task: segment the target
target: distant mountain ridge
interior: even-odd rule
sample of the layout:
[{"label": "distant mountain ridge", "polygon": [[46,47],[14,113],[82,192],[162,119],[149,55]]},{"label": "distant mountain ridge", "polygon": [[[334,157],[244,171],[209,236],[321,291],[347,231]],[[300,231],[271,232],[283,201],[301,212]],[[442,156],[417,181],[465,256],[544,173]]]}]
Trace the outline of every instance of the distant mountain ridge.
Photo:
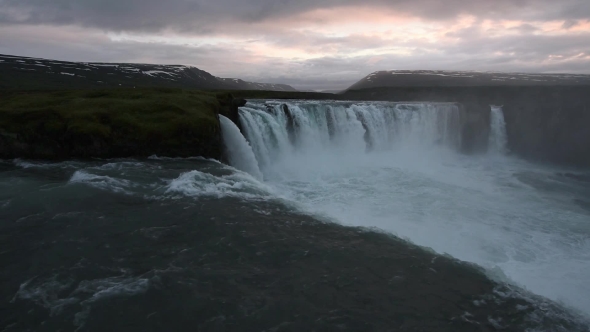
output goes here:
[{"label": "distant mountain ridge", "polygon": [[62,61],[6,55],[0,55],[0,89],[28,89],[126,87],[161,87],[190,88],[208,90],[257,90],[280,91],[298,91],[292,87],[284,84],[256,83],[230,78],[219,78],[207,72],[191,66],[120,63],[95,63]]},{"label": "distant mountain ridge", "polygon": [[279,91],[298,91],[291,86],[284,84],[278,84],[262,83],[250,82],[239,79],[233,78],[217,78],[222,82],[231,86],[235,86],[237,90],[256,90]]},{"label": "distant mountain ridge", "polygon": [[347,89],[354,90],[387,87],[424,87],[428,86],[432,87],[437,86],[526,86],[559,85],[590,85],[590,75],[574,74],[544,74],[522,73],[485,72],[469,71],[447,71],[425,70],[393,70],[389,71],[378,71],[370,74]]}]

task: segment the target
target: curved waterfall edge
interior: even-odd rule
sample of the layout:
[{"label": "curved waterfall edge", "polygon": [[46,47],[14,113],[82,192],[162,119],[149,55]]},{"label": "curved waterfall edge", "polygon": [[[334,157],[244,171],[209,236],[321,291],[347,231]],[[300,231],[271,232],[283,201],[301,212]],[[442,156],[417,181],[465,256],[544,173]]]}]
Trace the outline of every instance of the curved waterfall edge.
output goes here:
[{"label": "curved waterfall edge", "polygon": [[[465,154],[487,153],[493,155],[504,155],[508,153],[508,141],[504,116],[502,106],[490,105],[488,113],[468,111],[464,105],[457,103],[381,102],[299,101],[250,101],[238,109],[235,119],[228,119],[242,135],[254,155],[257,167],[253,167],[253,161],[247,168],[251,170],[253,176],[258,177],[271,167],[275,160],[294,153],[328,152],[332,149],[356,154],[390,150],[394,148],[410,150],[439,147]],[[228,154],[225,158],[232,164]],[[225,151],[233,149],[226,146]]]}]

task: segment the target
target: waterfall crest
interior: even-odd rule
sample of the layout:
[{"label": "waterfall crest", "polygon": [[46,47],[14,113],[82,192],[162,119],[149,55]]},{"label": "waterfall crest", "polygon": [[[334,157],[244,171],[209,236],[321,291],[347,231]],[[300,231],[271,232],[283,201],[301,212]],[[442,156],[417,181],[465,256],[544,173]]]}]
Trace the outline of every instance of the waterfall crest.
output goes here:
[{"label": "waterfall crest", "polygon": [[502,108],[502,106],[497,106],[491,105],[490,122],[490,133],[488,145],[488,151],[492,153],[499,154],[505,154],[507,151],[507,144],[508,142],[506,130],[506,125]]},{"label": "waterfall crest", "polygon": [[404,103],[364,102],[360,103],[342,102],[294,101],[287,102],[269,101],[254,101],[239,109],[239,114],[244,133],[252,147],[261,170],[265,175],[276,161],[288,156],[298,155],[307,158],[334,153],[358,156],[368,152],[381,152],[393,149],[405,149],[409,150],[441,147],[453,150],[459,150],[461,146],[461,135],[464,118],[462,111],[455,103]]},{"label": "waterfall crest", "polygon": [[258,163],[251,147],[247,140],[244,137],[237,126],[230,120],[222,115],[219,115],[219,118],[222,131],[222,136],[227,154],[230,164],[238,169],[248,173],[260,180],[263,178],[262,174],[259,168]]}]

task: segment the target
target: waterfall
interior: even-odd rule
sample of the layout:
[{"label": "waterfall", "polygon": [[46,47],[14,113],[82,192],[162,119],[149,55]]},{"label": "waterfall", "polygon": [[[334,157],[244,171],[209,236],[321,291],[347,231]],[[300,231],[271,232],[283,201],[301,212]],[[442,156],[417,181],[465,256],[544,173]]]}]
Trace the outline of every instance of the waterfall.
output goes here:
[{"label": "waterfall", "polygon": [[224,144],[230,164],[238,169],[248,173],[260,180],[263,178],[253,151],[250,145],[241,133],[238,127],[230,120],[222,115],[219,115],[220,122]]},{"label": "waterfall", "polygon": [[240,120],[246,137],[252,146],[253,152],[263,174],[267,174],[277,162],[286,158],[296,156],[300,159],[321,157],[330,154],[359,156],[368,152],[382,152],[394,149],[411,150],[441,147],[453,150],[460,150],[463,119],[462,110],[454,103],[402,103],[368,102],[364,103],[300,101],[282,102],[274,101],[264,102],[250,102],[239,110]]},{"label": "waterfall", "polygon": [[506,125],[502,108],[501,106],[497,106],[491,105],[490,122],[490,133],[488,145],[488,149],[491,153],[500,154],[505,154],[507,151],[507,142],[508,142],[506,130]]}]

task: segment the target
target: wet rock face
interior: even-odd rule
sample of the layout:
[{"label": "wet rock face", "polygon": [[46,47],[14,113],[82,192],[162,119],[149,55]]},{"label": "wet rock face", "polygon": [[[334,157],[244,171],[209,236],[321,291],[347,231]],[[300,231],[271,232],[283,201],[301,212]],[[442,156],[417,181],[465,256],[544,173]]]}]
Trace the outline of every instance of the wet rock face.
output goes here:
[{"label": "wet rock face", "polygon": [[504,107],[504,114],[506,119],[509,147],[513,152],[530,159],[580,166],[590,166],[590,131],[587,126],[590,122],[590,88],[575,88],[550,88],[528,89],[517,95],[513,95],[509,101]]},{"label": "wet rock face", "polygon": [[297,139],[296,136],[295,122],[292,114],[289,108],[286,104],[282,104],[282,109],[287,118],[287,130],[290,142],[294,145]]},{"label": "wet rock face", "polygon": [[[152,155],[180,157],[202,156],[208,158],[220,159],[221,142],[218,131],[205,141],[198,137],[184,136],[185,144],[172,144],[164,142],[133,140],[119,141],[114,139],[91,135],[83,136],[66,136],[59,138],[40,135],[31,140],[20,137],[0,136],[0,159],[11,159],[18,158],[52,160],[61,160],[75,158],[87,159],[92,158],[114,158],[137,157],[147,157]],[[183,139],[181,135],[178,139]]]},{"label": "wet rock face", "polygon": [[462,133],[462,152],[470,154],[487,152],[488,147],[488,140],[490,133],[490,122],[489,105],[472,103],[464,103],[466,104],[461,104],[464,111],[465,117]]},{"label": "wet rock face", "polygon": [[463,146],[465,153],[486,152],[489,133],[489,121],[490,105],[502,105],[506,123],[508,139],[508,148],[512,153],[531,160],[585,167],[590,166],[590,131],[587,126],[590,122],[590,86],[512,86],[480,87],[407,87],[381,88],[347,91],[342,97],[346,99],[362,100],[413,101],[454,102],[462,103],[467,116],[463,134]]},{"label": "wet rock face", "polygon": [[239,118],[239,107],[245,106],[247,102],[244,98],[234,98],[232,93],[218,94],[218,100],[221,106],[218,113],[226,117],[236,124],[242,132],[242,127]]}]

